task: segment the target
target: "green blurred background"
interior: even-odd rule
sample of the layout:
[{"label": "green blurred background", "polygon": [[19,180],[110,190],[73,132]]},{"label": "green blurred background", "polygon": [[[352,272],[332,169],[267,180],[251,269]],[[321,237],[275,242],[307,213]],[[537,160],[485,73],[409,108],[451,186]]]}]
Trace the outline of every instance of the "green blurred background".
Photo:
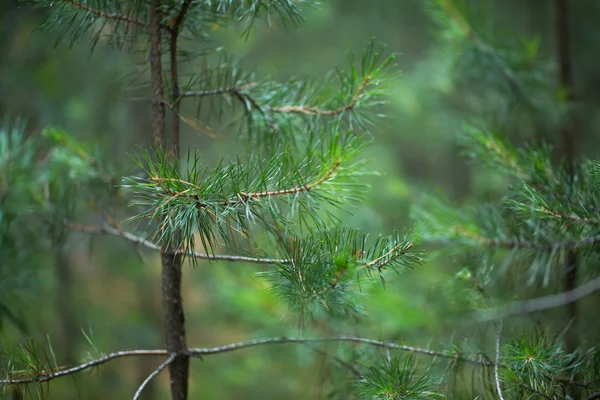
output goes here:
[{"label": "green blurred background", "polygon": [[[245,41],[240,29],[213,31],[215,42],[198,46],[224,46],[241,59],[242,65],[279,80],[297,76],[322,76],[335,65],[345,66],[348,50],[360,51],[372,37],[388,46],[386,51],[402,53],[397,60],[401,75],[393,85],[386,118],[378,121],[370,130],[376,139],[365,155],[380,174],[368,179],[371,186],[367,199],[346,221],[375,234],[411,227],[407,211],[420,192],[434,188],[461,204],[498,196],[508,183],[490,172],[472,170],[461,156],[456,134],[465,120],[493,116],[502,104],[483,79],[461,79],[456,74],[457,52],[445,43],[423,0],[330,0],[306,12],[307,22],[296,28],[258,26]],[[47,32],[33,32],[46,13],[9,0],[0,0],[0,113],[25,117],[31,133],[49,125],[59,126],[80,140],[99,143],[124,166],[138,145],[150,143],[149,103],[124,90],[125,78],[140,55],[121,53],[100,45],[92,54],[86,44],[53,46],[57,37]],[[39,254],[31,278],[23,278],[22,294],[12,303],[26,318],[28,333],[24,334],[6,323],[0,330],[0,344],[6,351],[28,336],[41,341],[52,340],[58,359],[83,358],[90,349],[86,334],[100,352],[108,352],[121,349],[162,347],[159,287],[160,264],[157,255],[143,253],[141,260],[128,244],[112,238],[97,238],[92,248],[88,239],[77,236],[69,240],[74,251],[67,255],[73,274],[71,283],[58,282],[50,255]],[[267,289],[266,282],[256,277],[256,266],[201,263],[195,268],[186,266],[184,282],[190,347],[203,347],[260,337],[299,333],[294,320]],[[296,399],[323,398],[333,388],[327,377],[344,377],[328,360],[298,345],[253,349],[192,361],[191,398],[230,399]],[[478,328],[462,329],[445,316],[454,307],[441,288],[460,266],[448,255],[391,280],[387,289],[375,288],[366,293],[366,319],[358,324],[307,328],[325,334],[330,330],[376,338],[393,339],[420,346],[478,338]],[[578,154],[597,154],[598,146],[600,76],[600,2],[593,0],[571,1],[574,91],[577,95]],[[539,55],[552,69],[555,52],[553,2],[544,0],[474,0],[466,2],[476,19],[478,31],[492,42],[497,38],[511,42],[539,38]],[[92,372],[53,382],[48,395],[52,399],[83,398],[88,399],[129,398],[159,360],[133,359],[113,362]],[[231,131],[212,137],[186,126],[181,145],[199,149],[208,165],[225,156],[249,150]],[[541,140],[524,124],[515,125],[515,130],[506,133],[517,142]],[[146,398],[167,397],[167,374],[162,374]],[[73,285],[70,309],[57,307],[58,296],[65,284]],[[540,139],[556,142],[550,130]]]}]

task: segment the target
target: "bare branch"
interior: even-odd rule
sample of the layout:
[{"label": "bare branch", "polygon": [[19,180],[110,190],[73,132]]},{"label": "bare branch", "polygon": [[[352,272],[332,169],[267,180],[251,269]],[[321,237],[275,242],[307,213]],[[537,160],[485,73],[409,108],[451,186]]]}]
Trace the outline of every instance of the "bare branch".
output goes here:
[{"label": "bare branch", "polygon": [[502,321],[497,324],[497,331],[495,347],[496,356],[495,357],[494,374],[497,392],[500,400],[504,400],[503,394],[502,392],[499,373],[500,363],[500,347],[502,328]]},{"label": "bare branch", "polygon": [[224,94],[237,94],[235,93],[241,94],[242,91],[256,85],[253,81],[252,83],[244,84],[243,85],[226,88],[219,88],[210,90],[198,91],[188,91],[180,93],[180,97],[206,97]]},{"label": "bare branch", "polygon": [[[135,244],[144,246],[155,251],[161,251],[161,246],[150,241],[145,238],[110,226],[105,224],[100,226],[92,225],[84,225],[66,224],[69,229],[89,234],[107,234],[123,238]],[[195,258],[219,261],[242,262],[265,264],[290,264],[290,260],[264,258],[259,258],[243,256],[227,255],[213,255],[197,252],[190,252],[171,250],[171,254],[179,254]]]},{"label": "bare branch", "polygon": [[[187,355],[197,357],[223,353],[265,345],[294,343],[301,344],[336,342],[348,342],[404,351],[453,360],[461,356],[456,354],[448,354],[437,351],[389,342],[357,337],[339,336],[341,337],[315,338],[277,337],[234,343],[222,346],[206,348],[191,348],[187,350]],[[0,380],[0,385],[15,385],[46,382],[61,377],[74,374],[100,365],[118,358],[144,356],[164,356],[169,355],[176,357],[176,353],[170,353],[161,349],[152,350],[134,350],[114,352],[99,358],[74,367],[57,370],[48,374],[14,379],[6,379]],[[488,367],[495,366],[491,361],[465,358],[463,360],[472,364]],[[153,375],[149,376],[150,380],[169,364],[165,362],[159,366]]]},{"label": "bare branch", "polygon": [[127,16],[115,13],[109,13],[99,10],[92,8],[85,4],[74,0],[64,0],[64,2],[74,7],[91,13],[102,18],[121,21],[131,24],[144,27],[148,27],[149,26],[146,22],[140,21],[130,16]]},{"label": "bare branch", "polygon": [[600,290],[600,276],[588,282],[569,291],[561,293],[523,301],[514,303],[506,312],[500,314],[495,318],[504,318],[515,315],[527,314],[563,306],[579,300],[592,294]]},{"label": "bare branch", "polygon": [[578,240],[569,240],[550,243],[540,243],[532,241],[522,240],[501,240],[489,239],[482,236],[464,236],[465,239],[471,239],[484,246],[511,249],[533,249],[543,251],[550,251],[561,248],[568,249],[575,249],[600,243],[600,235],[596,236],[592,236],[584,237]]},{"label": "bare branch", "polygon": [[[349,342],[405,351],[442,358],[455,359],[460,355],[452,354],[448,354],[437,351],[389,342],[358,337],[340,336],[339,337],[321,338],[305,338],[283,337],[271,338],[235,343],[223,346],[208,348],[190,349],[190,355],[199,356],[223,353],[242,349],[264,345],[275,344],[300,343],[300,344],[313,343],[338,342]],[[477,365],[488,366],[494,366],[492,362],[481,360],[465,358],[464,361]]]},{"label": "bare branch", "polygon": [[134,396],[133,400],[137,400],[141,394],[144,389],[152,379],[165,369],[174,359],[176,354],[173,353],[150,374],[142,383],[136,392]]},{"label": "bare branch", "polygon": [[8,379],[0,380],[0,385],[13,385],[46,382],[61,377],[74,374],[84,370],[92,368],[103,364],[109,361],[119,358],[136,356],[163,356],[168,354],[166,350],[130,350],[128,351],[121,351],[108,354],[95,360],[90,361],[71,368],[60,369],[48,374],[16,379]]}]

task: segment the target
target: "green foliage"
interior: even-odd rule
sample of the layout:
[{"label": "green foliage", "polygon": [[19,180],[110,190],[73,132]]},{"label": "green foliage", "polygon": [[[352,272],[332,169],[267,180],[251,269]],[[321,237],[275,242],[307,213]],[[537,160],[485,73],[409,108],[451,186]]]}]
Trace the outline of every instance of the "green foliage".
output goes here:
[{"label": "green foliage", "polygon": [[239,158],[234,162],[227,163],[223,160],[214,168],[201,167],[199,154],[189,154],[186,170],[182,174],[179,162],[170,162],[165,154],[154,157],[147,153],[139,163],[147,174],[146,178],[128,178],[125,185],[134,192],[133,205],[141,207],[143,211],[132,219],[148,219],[156,224],[152,234],[160,242],[172,247],[176,243],[182,243],[181,251],[190,252],[195,248],[196,233],[200,233],[200,241],[205,249],[214,251],[218,240],[234,247],[238,237],[251,238],[250,225],[259,222],[267,226],[272,222],[287,225],[300,213],[302,221],[319,218],[317,212],[321,201],[337,206],[356,201],[360,196],[361,185],[357,185],[349,180],[362,173],[363,161],[351,161],[364,146],[365,141],[350,135],[341,135],[334,131],[311,135],[313,139],[301,158],[293,158],[291,149],[280,148],[271,159],[264,159],[255,153],[245,160]]},{"label": "green foliage", "polygon": [[361,278],[367,278],[368,282],[375,274],[383,280],[385,270],[391,270],[398,273],[405,271],[422,262],[419,252],[414,250],[418,244],[418,239],[409,235],[402,237],[398,234],[377,237],[373,243],[368,243],[367,236],[355,229],[338,228],[326,230],[317,230],[301,238],[291,237],[281,240],[278,247],[278,256],[291,262],[282,263],[275,269],[263,274],[273,282],[272,290],[286,301],[290,310],[299,313],[301,318],[320,319],[325,315],[343,318],[358,318],[362,313],[361,300],[363,296],[360,292]]},{"label": "green foliage", "polygon": [[431,239],[462,244],[466,246],[477,247],[493,252],[502,249],[510,250],[503,263],[502,274],[510,265],[528,260],[528,284],[542,280],[546,285],[550,282],[554,266],[564,260],[566,253],[571,249],[584,249],[586,257],[597,258],[594,245],[598,242],[599,224],[597,219],[598,199],[597,187],[593,186],[595,163],[584,160],[576,165],[575,180],[572,184],[567,165],[557,168],[552,165],[549,150],[527,149],[517,150],[498,134],[480,130],[469,129],[463,142],[466,146],[466,152],[477,164],[508,173],[516,182],[509,190],[504,199],[497,203],[479,204],[461,209],[456,208],[437,196],[426,196],[420,205],[414,207],[412,213],[414,219],[426,225],[428,234]]},{"label": "green foliage", "polygon": [[[322,125],[345,126],[358,133],[374,123],[374,118],[382,116],[378,109],[385,103],[390,83],[398,74],[392,63],[396,55],[384,56],[385,47],[378,47],[372,40],[365,48],[360,57],[350,54],[348,71],[338,67],[319,80],[295,78],[283,83],[257,78],[254,73],[244,72],[235,59],[220,49],[215,55],[203,57],[201,67],[186,76],[187,81],[182,89],[181,100],[197,99],[196,113],[198,117],[208,104],[209,109],[208,118],[215,116],[220,120],[224,118],[224,105],[240,104],[243,111],[243,118],[234,118],[233,130],[260,143],[271,145],[273,139],[288,143],[296,141],[306,143],[311,136],[302,133],[317,129]],[[194,126],[194,121],[184,117],[184,121]]]},{"label": "green foliage", "polygon": [[388,360],[380,361],[378,364],[367,367],[367,371],[356,384],[359,398],[372,400],[376,399],[389,400],[425,399],[444,398],[444,394],[434,391],[435,384],[428,370],[419,365],[414,355],[408,355],[404,356],[396,356]]},{"label": "green foliage", "polygon": [[503,371],[503,380],[507,382],[506,387],[511,389],[513,396],[520,398],[538,398],[539,394],[552,397],[559,395],[562,389],[561,383],[555,379],[564,372],[568,370],[573,359],[572,355],[566,354],[560,343],[552,342],[544,334],[538,333],[530,338],[520,337],[510,342],[505,346],[506,352],[506,367]]}]

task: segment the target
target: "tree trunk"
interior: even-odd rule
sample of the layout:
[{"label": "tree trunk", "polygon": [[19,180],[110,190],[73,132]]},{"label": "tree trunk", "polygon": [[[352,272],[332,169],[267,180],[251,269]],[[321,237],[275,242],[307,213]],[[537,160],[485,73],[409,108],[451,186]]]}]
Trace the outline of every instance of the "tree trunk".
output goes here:
[{"label": "tree trunk", "polygon": [[[188,388],[189,358],[187,351],[185,332],[185,322],[181,290],[181,255],[175,255],[165,248],[161,253],[162,273],[162,296],[163,318],[166,348],[171,353],[176,355],[174,361],[169,365],[171,396],[172,400],[186,400]],[[161,54],[161,25],[160,0],[152,0],[150,14],[150,60],[152,87],[153,134],[154,144],[158,151],[164,151],[167,145],[165,126],[165,109],[164,105]]]},{"label": "tree trunk", "polygon": [[57,283],[57,311],[59,320],[61,335],[61,342],[63,349],[63,359],[67,365],[73,365],[77,360],[75,349],[79,336],[75,321],[72,293],[73,285],[73,275],[62,243],[54,243],[54,264]]},{"label": "tree trunk", "polygon": [[[556,23],[555,27],[557,43],[557,61],[559,76],[559,87],[566,92],[565,102],[568,106],[573,100],[573,90],[571,80],[571,65],[568,11],[567,0],[555,0]],[[561,125],[559,132],[563,156],[566,158],[567,165],[571,186],[574,179],[574,163],[575,139],[570,116],[568,112],[566,120]],[[566,304],[566,317],[568,329],[565,334],[565,343],[567,352],[571,353],[577,350],[579,341],[578,328],[578,303],[574,301]],[[575,250],[569,250],[565,258],[564,266],[563,291],[568,292],[576,288],[578,277],[578,257]],[[576,400],[580,398],[579,390],[573,385],[570,394],[571,398]]]}]

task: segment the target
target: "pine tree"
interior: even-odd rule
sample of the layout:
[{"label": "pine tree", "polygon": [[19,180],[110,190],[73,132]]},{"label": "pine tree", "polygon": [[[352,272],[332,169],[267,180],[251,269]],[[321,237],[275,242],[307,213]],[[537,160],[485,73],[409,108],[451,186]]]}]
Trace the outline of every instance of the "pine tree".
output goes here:
[{"label": "pine tree", "polygon": [[[11,263],[0,271],[14,290],[18,266],[29,265],[42,246],[65,245],[65,235],[108,235],[161,254],[165,349],[120,351],[104,355],[96,350],[90,337],[91,359],[79,365],[60,367],[50,344],[28,342],[7,355],[3,387],[38,395],[46,394],[44,383],[124,357],[163,357],[132,397],[139,398],[150,382],[164,370],[169,369],[172,399],[186,399],[190,359],[265,345],[300,344],[331,361],[343,371],[328,397],[370,399],[600,399],[600,357],[595,312],[600,281],[595,271],[598,257],[600,162],[576,157],[576,128],[571,117],[575,95],[572,87],[568,8],[567,0],[555,0],[556,59],[544,59],[537,39],[491,36],[476,9],[479,2],[436,0],[425,2],[438,28],[439,52],[451,63],[454,87],[477,98],[462,111],[467,118],[459,141],[473,167],[506,184],[503,190],[457,205],[440,194],[425,194],[411,209],[417,232],[370,238],[359,230],[344,226],[342,211],[358,204],[365,192],[368,167],[360,155],[370,139],[367,128],[375,123],[390,82],[396,75],[392,59],[373,43],[346,69],[337,69],[323,79],[308,81],[295,78],[280,84],[243,71],[234,58],[221,50],[196,49],[194,41],[209,40],[213,26],[242,27],[247,35],[259,19],[286,24],[299,24],[307,1],[219,0],[190,1],[34,0],[50,11],[45,27],[60,31],[62,40],[109,44],[144,57],[133,76],[152,106],[152,144],[135,155],[137,171],[125,175],[106,153],[55,128],[47,128],[42,135],[25,139],[23,123],[7,118],[0,128],[0,196],[2,203],[0,247]],[[253,263],[265,267],[260,276],[294,316],[301,331],[312,325],[348,320],[360,324],[365,286],[392,278],[388,271],[402,272],[424,261],[418,247],[421,239],[435,245],[435,259],[457,263],[452,280],[434,289],[454,311],[448,320],[467,333],[465,342],[447,335],[427,348],[354,336],[271,337],[209,348],[189,347],[195,339],[186,337],[181,280],[198,261]],[[180,150],[180,123],[202,130],[221,120],[232,122],[229,128],[252,152],[211,166],[202,165],[202,149]],[[0,315],[18,327],[24,323],[8,305],[19,293],[2,290]],[[103,223],[81,223],[91,205]],[[202,67],[190,71],[181,60],[198,59]],[[338,342],[337,352],[329,353],[319,345]],[[523,136],[531,138],[529,143],[514,144]],[[35,240],[43,230],[47,241]]]},{"label": "pine tree", "polygon": [[[568,1],[556,0],[551,7],[555,17],[556,61],[543,59],[538,39],[493,36],[485,28],[485,20],[476,17],[475,3],[441,0],[430,3],[430,12],[439,26],[440,38],[449,58],[454,60],[453,74],[458,86],[478,96],[476,105],[467,111],[469,119],[459,136],[465,153],[476,169],[489,171],[489,176],[502,175],[508,184],[506,190],[493,196],[498,200],[480,200],[458,207],[438,194],[426,196],[412,211],[413,218],[424,225],[425,240],[447,244],[447,250],[463,264],[450,286],[454,300],[467,310],[466,323],[485,322],[484,339],[470,341],[479,351],[492,350],[496,356],[485,356],[482,369],[473,372],[477,383],[470,391],[462,388],[464,395],[483,398],[572,399],[594,399],[599,397],[598,335],[594,320],[594,298],[587,297],[600,290],[600,279],[595,272],[598,255],[599,230],[598,219],[598,161],[575,157],[576,131],[572,118],[574,93],[571,83],[570,25]],[[517,146],[512,143],[516,131],[533,137],[532,143]],[[485,373],[486,367],[493,371],[493,377]],[[534,327],[524,318],[535,319]],[[453,366],[454,372],[459,373],[461,368]]]},{"label": "pine tree", "polygon": [[[162,297],[165,349],[121,351],[98,356],[78,366],[59,366],[51,346],[32,342],[21,346],[8,358],[2,387],[15,386],[38,396],[45,393],[42,383],[81,371],[120,357],[164,356],[164,360],[141,384],[133,398],[138,398],[148,383],[164,369],[169,369],[171,399],[188,398],[189,359],[260,345],[286,343],[351,342],[386,348],[405,348],[396,344],[355,337],[295,338],[269,338],[211,348],[189,348],[181,287],[184,261],[196,266],[198,259],[265,264],[264,278],[298,318],[301,326],[320,318],[358,318],[361,314],[359,289],[369,282],[377,283],[389,270],[401,272],[421,262],[416,235],[395,233],[372,240],[356,229],[344,227],[336,211],[359,202],[367,186],[359,178],[368,172],[359,152],[369,143],[366,127],[375,121],[378,106],[385,101],[386,85],[396,74],[392,56],[384,57],[383,50],[372,41],[347,70],[339,68],[321,80],[308,81],[294,78],[287,82],[272,82],[242,70],[233,57],[220,50],[197,49],[192,43],[209,40],[212,26],[241,25],[247,35],[258,19],[296,25],[302,20],[301,7],[310,3],[287,0],[267,1],[192,1],[37,0],[33,3],[49,12],[43,28],[57,30],[60,41],[87,41],[92,49],[102,43],[145,56],[134,75],[151,102],[152,148],[140,150],[135,159],[140,173],[123,176],[107,155],[55,128],[48,128],[39,136],[25,138],[23,126],[7,121],[2,125],[2,170],[7,172],[6,183],[14,181],[3,200],[27,198],[33,204],[25,210],[15,204],[14,215],[3,216],[3,247],[11,244],[17,256],[32,250],[23,226],[47,232],[50,246],[63,245],[65,236],[73,233],[112,235],[160,253],[162,264]],[[180,122],[196,127],[228,113],[234,114],[231,130],[250,146],[252,153],[208,167],[201,162],[201,150],[191,148],[181,155]],[[105,221],[101,224],[83,224],[75,221],[90,204]],[[198,71],[182,67],[183,61],[195,59],[202,64]],[[197,107],[196,117],[185,116],[190,103]],[[121,219],[126,205],[136,212]],[[140,228],[140,234],[129,231],[126,225]]]}]

